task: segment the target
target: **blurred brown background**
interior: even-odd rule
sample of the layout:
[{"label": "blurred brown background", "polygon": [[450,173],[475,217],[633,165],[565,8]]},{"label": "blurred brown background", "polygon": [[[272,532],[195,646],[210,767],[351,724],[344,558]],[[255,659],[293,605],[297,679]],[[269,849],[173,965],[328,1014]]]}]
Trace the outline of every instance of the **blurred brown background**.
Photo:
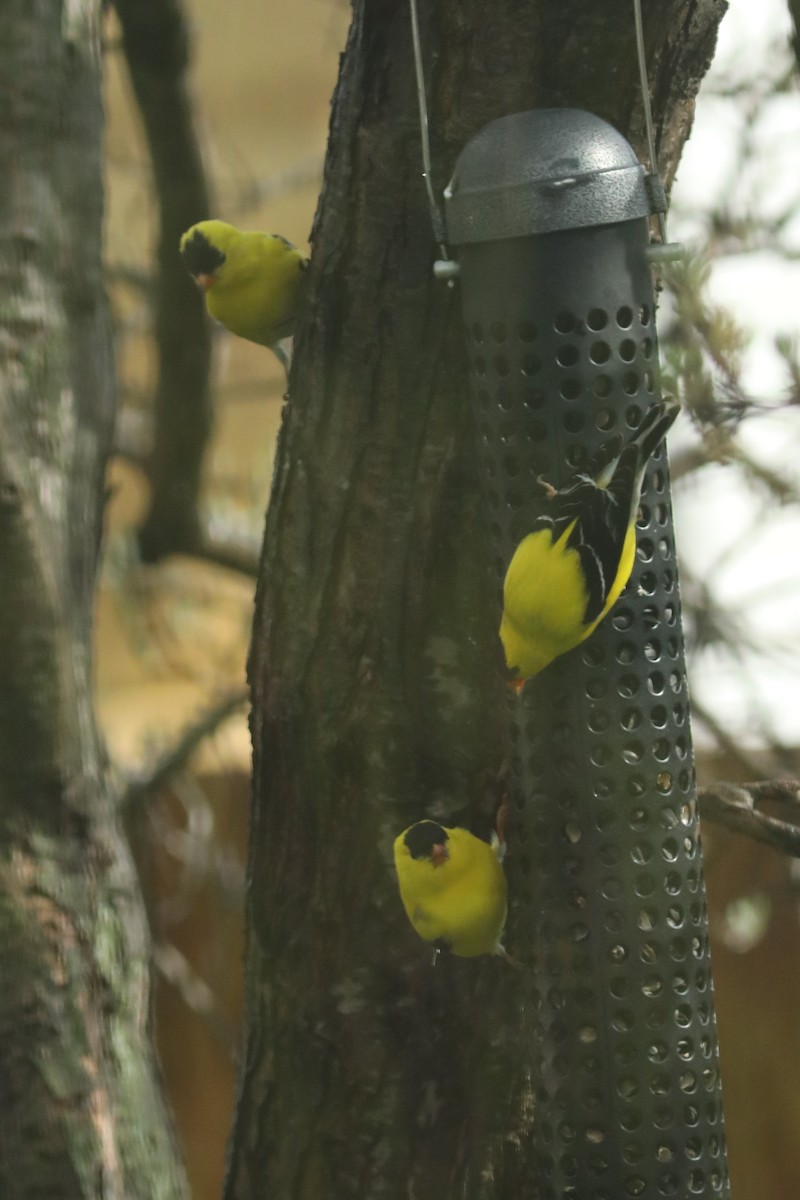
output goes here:
[{"label": "blurred brown background", "polygon": [[[232,1106],[241,993],[243,884],[249,802],[249,741],[245,706],[219,724],[163,788],[136,801],[129,822],[154,930],[156,1032],[195,1200],[217,1200]],[[216,196],[215,215],[244,227],[279,232],[305,247],[319,190],[330,100],[349,16],[345,5],[327,0],[297,0],[291,7],[252,0],[192,0],[188,5],[194,36],[193,88],[208,169]],[[129,458],[118,457],[110,469],[112,496],[96,624],[98,710],[115,764],[133,777],[171,748],[199,717],[243,689],[254,583],[247,576],[201,561],[175,557],[152,567],[139,562],[134,533],[147,505],[146,476]],[[800,1032],[794,1015],[800,975],[796,868],[791,860],[716,829],[706,831],[707,866],[734,1200],[753,1200],[792,1193],[800,1178],[800,1091]],[[152,263],[156,227],[148,160],[112,14],[107,25],[107,264],[116,324],[123,438],[146,436],[154,363],[146,282]],[[215,433],[205,469],[205,512],[216,534],[258,553],[284,387],[282,372],[270,352],[217,330],[215,348]],[[719,759],[701,766],[701,776],[733,777],[734,766]]]}]

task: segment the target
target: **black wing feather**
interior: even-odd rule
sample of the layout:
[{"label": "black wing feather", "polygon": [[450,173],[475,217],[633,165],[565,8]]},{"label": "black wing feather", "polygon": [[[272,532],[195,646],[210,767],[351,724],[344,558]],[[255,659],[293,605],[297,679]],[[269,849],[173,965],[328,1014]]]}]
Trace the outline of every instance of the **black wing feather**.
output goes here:
[{"label": "black wing feather", "polygon": [[602,612],[617,574],[629,523],[629,505],[622,506],[611,488],[604,489],[591,480],[582,480],[575,488],[577,495],[570,505],[577,519],[567,544],[578,552],[585,578],[588,596],[584,617],[586,623],[593,621]]},{"label": "black wing feather", "polygon": [[573,483],[557,492],[547,513],[534,522],[534,530],[549,528],[554,543],[564,534],[571,523],[575,522],[566,544],[579,554],[588,594],[584,620],[587,624],[598,617],[604,608],[617,575],[628,528],[638,505],[643,474],[648,460],[660,444],[679,411],[679,405],[658,403],[652,406],[645,415],[639,428],[620,453],[607,486],[602,486],[585,474],[579,475]]}]

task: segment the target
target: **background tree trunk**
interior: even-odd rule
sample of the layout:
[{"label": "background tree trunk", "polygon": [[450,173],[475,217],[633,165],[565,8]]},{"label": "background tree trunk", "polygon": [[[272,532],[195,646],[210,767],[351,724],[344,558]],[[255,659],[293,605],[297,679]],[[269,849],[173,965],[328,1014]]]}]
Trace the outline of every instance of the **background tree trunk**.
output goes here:
[{"label": "background tree trunk", "polygon": [[[361,0],[356,6],[333,109],[325,182],[314,231],[309,294],[278,454],[262,564],[251,658],[255,787],[250,865],[247,1040],[226,1192],[227,1200],[303,1200],[307,1197],[534,1197],[530,1165],[529,978],[494,960],[450,961],[436,972],[402,916],[391,866],[391,842],[398,831],[424,814],[490,816],[502,789],[505,711],[494,608],[486,577],[483,525],[456,297],[430,277],[435,252],[423,190],[407,3],[402,0]],[[500,115],[537,106],[570,105],[596,111],[643,148],[631,3],[470,2],[421,7],[437,190],[444,186],[460,148],[483,124]],[[670,179],[690,127],[695,93],[711,57],[724,0],[646,5],[646,38],[663,173]]]},{"label": "background tree trunk", "polygon": [[181,235],[191,225],[210,216],[210,197],[186,78],[190,59],[190,36],[182,0],[115,0],[129,73],[151,157],[154,187],[159,209],[158,271],[154,330],[158,356],[158,380],[154,402],[155,435],[149,460],[150,508],[140,534],[140,546],[145,562],[173,553],[195,553],[203,542],[200,502],[203,457],[211,432],[213,416],[210,391],[211,331],[203,298],[176,251]]},{"label": "background tree trunk", "polygon": [[177,1199],[186,1194],[148,1038],[148,936],[132,864],[117,819],[114,788],[94,721],[91,699],[91,615],[103,506],[104,471],[113,422],[113,374],[108,316],[100,276],[101,201],[100,0],[76,0],[68,5],[12,0],[0,10],[0,76],[5,80],[0,115],[0,277],[3,313],[3,354],[0,376],[0,742],[0,1190],[4,1200]]}]

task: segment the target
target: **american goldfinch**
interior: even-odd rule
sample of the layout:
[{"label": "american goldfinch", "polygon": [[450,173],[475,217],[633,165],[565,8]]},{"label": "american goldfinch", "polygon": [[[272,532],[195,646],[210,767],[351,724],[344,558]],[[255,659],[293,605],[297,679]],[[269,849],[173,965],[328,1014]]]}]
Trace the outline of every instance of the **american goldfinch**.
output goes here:
[{"label": "american goldfinch", "polygon": [[423,940],[433,945],[435,950],[448,949],[458,956],[471,957],[484,954],[495,954],[508,957],[500,941],[507,912],[507,885],[501,862],[500,842],[495,836],[491,845],[462,828],[447,828],[431,820],[422,820],[412,825],[397,837],[394,843],[394,856],[402,902],[413,927]]},{"label": "american goldfinch", "polygon": [[580,473],[569,486],[551,493],[550,506],[516,548],[505,576],[500,634],[508,668],[516,677],[511,686],[517,687],[588,637],[616,602],[631,574],[635,553],[635,523],[645,467],[677,416],[679,405],[673,401],[652,405],[632,438],[596,478]]},{"label": "american goldfinch", "polygon": [[246,339],[271,348],[286,366],[286,356],[278,342],[292,334],[299,305],[301,280],[308,261],[300,251],[280,235],[241,231],[220,220],[206,220],[194,225],[182,235],[179,251],[187,268],[204,291],[208,312],[234,333]]}]

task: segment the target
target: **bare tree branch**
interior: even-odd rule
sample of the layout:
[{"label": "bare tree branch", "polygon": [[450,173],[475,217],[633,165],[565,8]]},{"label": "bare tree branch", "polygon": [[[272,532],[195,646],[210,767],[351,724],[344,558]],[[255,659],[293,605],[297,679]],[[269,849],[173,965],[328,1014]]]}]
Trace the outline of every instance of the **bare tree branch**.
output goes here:
[{"label": "bare tree branch", "polygon": [[315,154],[306,157],[283,171],[247,181],[242,185],[233,207],[233,212],[244,215],[251,210],[310,186],[318,188],[322,180],[323,160],[321,155]]},{"label": "bare tree branch", "polygon": [[800,0],[787,0],[789,10],[793,25],[793,32],[790,42],[794,55],[798,69],[800,69]]},{"label": "bare tree branch", "polygon": [[259,550],[250,548],[239,541],[206,536],[194,552],[194,557],[237,572],[253,579],[258,577]]},{"label": "bare tree branch", "polygon": [[[800,781],[789,778],[739,784],[719,782],[698,789],[697,797],[701,816],[736,832],[741,833],[793,857],[800,857]],[[798,813],[798,824],[778,819],[758,810],[760,804],[769,801],[783,803]]]},{"label": "bare tree branch", "polygon": [[160,941],[153,948],[153,959],[155,967],[164,980],[176,990],[187,1007],[205,1020],[212,1034],[221,1045],[232,1055],[236,1045],[236,1030],[219,1007],[216,996],[211,988],[197,973],[189,961],[177,946],[170,942]]},{"label": "bare tree branch", "polygon": [[163,752],[143,772],[129,775],[122,799],[123,807],[129,808],[151,794],[173,774],[184,767],[191,756],[203,741],[217,730],[222,723],[248,701],[250,692],[245,688],[239,688],[226,694],[181,733],[176,741]]}]

